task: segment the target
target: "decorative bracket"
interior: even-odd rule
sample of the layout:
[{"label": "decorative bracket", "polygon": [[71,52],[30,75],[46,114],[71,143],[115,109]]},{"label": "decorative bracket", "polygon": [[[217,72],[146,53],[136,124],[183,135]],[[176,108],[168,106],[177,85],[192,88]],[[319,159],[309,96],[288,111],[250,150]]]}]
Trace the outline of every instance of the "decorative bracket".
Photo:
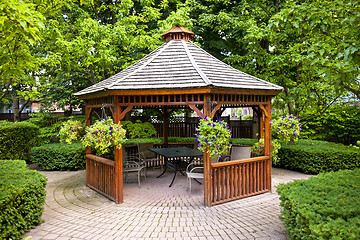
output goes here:
[{"label": "decorative bracket", "polygon": [[200,118],[204,118],[204,114],[193,104],[189,104],[189,106],[188,104],[189,108],[196,112],[197,114]]},{"label": "decorative bracket", "polygon": [[119,119],[120,121],[125,117],[126,113],[127,113],[132,110],[133,106],[128,106],[124,111],[123,110],[119,116]]},{"label": "decorative bracket", "polygon": [[220,108],[222,105],[221,104],[217,104],[215,108],[214,108],[210,114],[210,118],[213,118],[215,114]]},{"label": "decorative bracket", "polygon": [[259,105],[260,108],[264,113],[267,119],[269,116],[269,115],[267,111],[263,105]]}]

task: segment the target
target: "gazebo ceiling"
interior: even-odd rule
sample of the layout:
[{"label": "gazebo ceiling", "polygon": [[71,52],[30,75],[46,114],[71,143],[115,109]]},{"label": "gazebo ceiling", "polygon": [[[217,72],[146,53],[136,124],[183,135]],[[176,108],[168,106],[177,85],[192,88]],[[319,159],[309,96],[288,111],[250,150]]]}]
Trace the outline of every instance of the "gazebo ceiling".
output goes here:
[{"label": "gazebo ceiling", "polygon": [[181,27],[174,27],[162,35],[168,41],[145,57],[129,67],[109,78],[82,90],[75,94],[81,98],[85,95],[110,91],[139,90],[192,89],[208,88],[242,90],[265,90],[272,93],[268,95],[276,95],[283,88],[240,71],[232,67],[217,59],[189,40],[193,37],[193,33],[185,28]]}]

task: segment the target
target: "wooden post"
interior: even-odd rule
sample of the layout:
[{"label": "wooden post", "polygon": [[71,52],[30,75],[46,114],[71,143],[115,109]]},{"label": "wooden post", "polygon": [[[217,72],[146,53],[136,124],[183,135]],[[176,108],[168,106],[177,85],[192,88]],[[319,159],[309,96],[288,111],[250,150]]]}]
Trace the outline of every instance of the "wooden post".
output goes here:
[{"label": "wooden post", "polygon": [[[116,146],[114,150],[115,152],[115,157],[114,155],[115,165],[115,201],[117,204],[123,202],[123,172],[122,149],[118,149]],[[119,102],[120,100],[118,96],[115,96],[115,112],[114,121],[115,123],[119,123],[121,124],[120,120],[121,111],[121,107],[119,106]]]},{"label": "wooden post", "polygon": [[[88,101],[85,101],[85,116],[86,126],[90,126],[91,124],[91,118],[92,108],[91,108],[87,106],[89,103]],[[90,181],[90,169],[88,161],[89,161],[86,157],[86,184],[88,185]],[[91,154],[92,152],[92,151],[91,147],[86,147],[86,154]]]},{"label": "wooden post", "polygon": [[164,144],[164,148],[167,148],[168,146],[168,134],[169,120],[168,122],[169,118],[169,115],[167,111],[167,107],[165,106],[163,110],[163,134]]},{"label": "wooden post", "polygon": [[259,107],[259,133],[258,138],[260,139],[264,137],[264,115],[261,109]]},{"label": "wooden post", "polygon": [[[204,165],[204,205],[210,207],[211,205],[211,160],[210,156],[207,152],[207,149],[204,153],[203,157]],[[210,115],[211,113],[211,101],[210,96],[211,95],[207,94],[204,97],[204,104],[203,113],[204,117]]]},{"label": "wooden post", "polygon": [[[271,154],[271,123],[270,125],[271,119],[271,98],[269,95],[267,99],[268,104],[265,107],[267,114],[265,114],[265,137],[264,142],[265,152],[265,156],[270,156]],[[271,176],[272,166],[272,162],[271,157],[270,160],[268,162],[266,175],[267,181],[267,186],[270,191],[271,191]]]}]

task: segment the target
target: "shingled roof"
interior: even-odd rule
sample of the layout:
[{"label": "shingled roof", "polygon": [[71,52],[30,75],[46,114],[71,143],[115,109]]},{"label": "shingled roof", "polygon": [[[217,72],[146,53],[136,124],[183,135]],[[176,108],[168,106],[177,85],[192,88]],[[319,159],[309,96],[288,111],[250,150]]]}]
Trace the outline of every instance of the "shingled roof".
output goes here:
[{"label": "shingled roof", "polygon": [[[82,90],[76,93],[77,96],[104,91],[121,90],[168,89],[195,88],[222,88],[241,89],[270,90],[281,91],[282,87],[276,85],[252,76],[236,69],[219,60],[202,49],[189,40],[189,36],[194,35],[191,31],[178,27],[178,31],[182,31],[181,34],[187,37],[183,39],[171,39],[145,57],[129,67],[109,78]],[[171,29],[162,36],[169,40],[169,34],[173,35],[176,30]]]}]

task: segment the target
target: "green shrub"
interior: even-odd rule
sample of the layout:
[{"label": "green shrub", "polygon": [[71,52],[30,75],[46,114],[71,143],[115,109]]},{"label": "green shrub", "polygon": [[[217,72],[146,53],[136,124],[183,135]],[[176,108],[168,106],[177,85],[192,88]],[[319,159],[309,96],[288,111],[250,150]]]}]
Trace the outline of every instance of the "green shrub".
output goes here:
[{"label": "green shrub", "polygon": [[142,123],[140,120],[138,120],[134,123],[129,121],[122,121],[122,126],[127,132],[127,138],[133,139],[134,138],[152,138],[150,137],[156,136],[157,133],[154,126],[151,123],[147,122]]},{"label": "green shrub", "polygon": [[308,180],[299,180],[286,184],[282,184],[277,187],[283,209],[281,218],[284,222],[292,239],[359,239],[360,233],[360,204],[359,200],[360,184],[360,168],[353,170],[345,170],[334,173],[320,174],[316,177],[313,177]]},{"label": "green shrub", "polygon": [[123,145],[127,146],[132,145],[137,145],[137,143],[149,143],[147,142],[154,143],[161,143],[163,142],[162,138],[139,138],[135,139],[127,139],[124,143]]},{"label": "green shrub", "polygon": [[360,138],[360,126],[359,128],[360,110],[359,105],[353,104],[341,104],[339,105],[335,104],[329,108],[323,113],[319,116],[315,109],[308,109],[306,114],[303,119],[305,123],[301,134],[301,138],[313,139],[322,140],[330,140],[339,142],[347,144],[355,144]]},{"label": "green shrub", "polygon": [[85,153],[86,155],[85,147],[81,143],[77,142],[70,145],[68,144],[64,144],[56,143],[43,145],[39,147],[35,147],[31,149],[31,162],[38,163],[40,167],[44,170],[71,170],[84,169],[86,166]]},{"label": "green shrub", "polygon": [[[83,115],[79,115],[75,117],[57,117],[47,116],[46,113],[43,117],[43,115],[39,115],[38,117],[33,117],[28,120],[28,121],[33,123],[39,126],[40,128],[39,141],[39,145],[53,143],[59,142],[59,132],[62,126],[70,119],[79,121],[84,123],[85,121],[85,116]],[[57,121],[54,123],[52,122]]]},{"label": "green shrub", "polygon": [[37,143],[37,139],[39,132],[39,127],[31,123],[27,122],[16,122],[0,121],[0,159],[14,159],[29,160],[29,150]]},{"label": "green shrub", "polygon": [[247,145],[251,146],[255,144],[257,141],[258,143],[258,139],[254,139],[240,138],[233,138],[232,140],[231,138],[231,142],[232,144],[241,145]]},{"label": "green shrub", "polygon": [[[195,143],[195,137],[169,137],[168,140],[169,143]],[[162,138],[161,138],[162,140],[164,139]]]},{"label": "green shrub", "polygon": [[282,145],[282,146],[278,154],[279,160],[276,165],[278,167],[299,171],[306,173],[315,174],[322,172],[337,171],[341,169],[352,169],[360,167],[360,150],[355,148],[345,146],[341,144],[332,143],[324,141],[308,140],[300,140],[294,145]]},{"label": "green shrub", "polygon": [[0,160],[0,174],[1,178],[0,185],[0,239],[21,239],[25,232],[42,222],[41,217],[46,194],[45,191],[45,187],[47,180],[45,176],[34,170],[28,170],[25,161],[19,160]]}]

